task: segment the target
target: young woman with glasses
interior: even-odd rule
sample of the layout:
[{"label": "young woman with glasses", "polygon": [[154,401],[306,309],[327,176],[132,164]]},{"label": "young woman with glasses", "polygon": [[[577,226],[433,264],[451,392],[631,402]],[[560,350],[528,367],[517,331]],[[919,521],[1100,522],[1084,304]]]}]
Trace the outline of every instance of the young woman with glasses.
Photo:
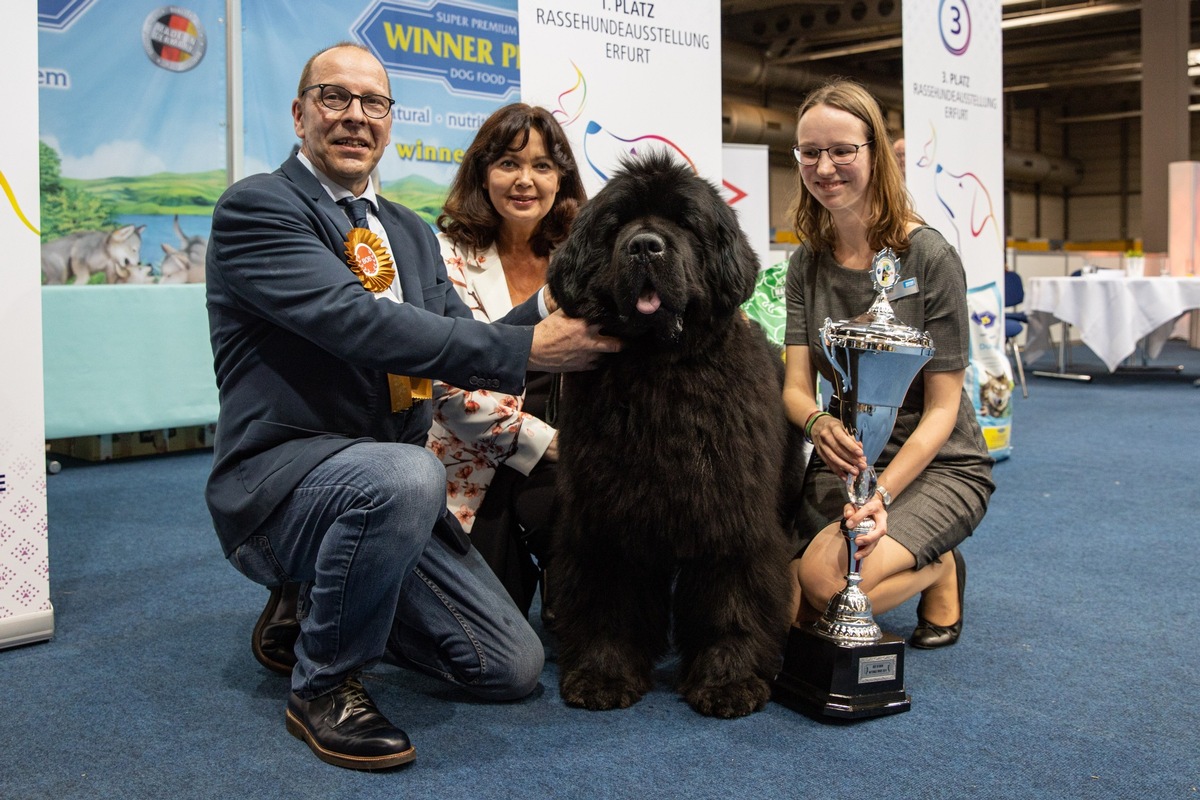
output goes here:
[{"label": "young woman with glasses", "polygon": [[[812,620],[845,584],[847,550],[838,525],[844,517],[851,528],[868,517],[875,521],[873,532],[857,537],[864,589],[876,613],[886,611],[921,593],[917,625],[910,640],[915,647],[932,648],[955,644],[961,632],[966,571],[958,546],[982,520],[993,488],[990,459],[971,403],[963,388],[969,341],[965,275],[957,252],[913,211],[880,108],[872,96],[856,83],[838,80],[813,92],[799,109],[795,153],[800,177],[791,218],[802,243],[793,256],[787,276],[787,310],[785,404],[790,421],[803,427],[815,450],[805,480],[800,532],[807,546],[793,563],[797,620]],[[861,447],[835,414],[825,413],[816,396],[817,373],[832,382],[836,376],[821,348],[818,331],[825,319],[844,320],[866,312],[875,297],[871,266],[876,252],[891,247],[898,256],[901,285],[888,297],[899,321],[930,334],[936,351],[909,389],[887,446],[875,465],[880,490],[858,510],[848,503],[845,477],[867,467]]]}]

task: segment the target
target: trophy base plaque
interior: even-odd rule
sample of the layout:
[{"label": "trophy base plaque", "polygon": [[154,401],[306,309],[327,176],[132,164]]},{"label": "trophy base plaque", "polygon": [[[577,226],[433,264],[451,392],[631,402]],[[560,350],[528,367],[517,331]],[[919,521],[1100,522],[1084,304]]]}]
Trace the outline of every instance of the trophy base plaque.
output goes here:
[{"label": "trophy base plaque", "polygon": [[812,625],[792,625],[786,648],[783,667],[773,686],[772,699],[795,710],[821,716],[856,719],[906,712],[911,709],[911,700],[904,688],[903,662],[904,640],[897,636],[885,633],[880,641],[868,644],[840,644],[815,634]]}]

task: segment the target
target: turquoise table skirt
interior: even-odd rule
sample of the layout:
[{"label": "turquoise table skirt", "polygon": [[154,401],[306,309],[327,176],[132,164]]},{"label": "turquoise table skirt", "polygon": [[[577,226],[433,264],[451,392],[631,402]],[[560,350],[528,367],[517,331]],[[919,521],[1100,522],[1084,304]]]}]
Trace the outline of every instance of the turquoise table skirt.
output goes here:
[{"label": "turquoise table skirt", "polygon": [[42,288],[43,347],[46,439],[142,431],[212,423],[217,420],[218,400],[209,341],[204,284],[48,286]]}]

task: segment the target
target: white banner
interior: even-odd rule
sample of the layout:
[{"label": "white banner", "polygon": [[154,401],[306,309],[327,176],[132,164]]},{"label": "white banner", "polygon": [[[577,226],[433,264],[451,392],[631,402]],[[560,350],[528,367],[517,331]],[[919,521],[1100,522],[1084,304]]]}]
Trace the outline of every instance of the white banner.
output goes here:
[{"label": "white banner", "polygon": [[1000,0],[941,0],[937,2],[912,2],[903,4],[904,106],[907,184],[919,214],[957,248],[965,267],[970,288],[1001,280],[1004,263],[1002,83],[1002,37]]},{"label": "white banner", "polygon": [[588,195],[593,195],[607,179],[623,154],[654,148],[665,149],[719,186],[721,182],[721,116],[720,5],[718,0],[534,0],[519,3],[522,101],[551,109],[568,134]]},{"label": "white banner", "polygon": [[724,144],[722,149],[723,157],[722,195],[726,201],[736,212],[741,226],[758,257],[760,271],[772,266],[770,251],[769,179],[768,146],[755,144]]},{"label": "white banner", "polygon": [[0,254],[0,342],[3,346],[3,378],[0,382],[0,648],[48,639],[53,633],[53,615],[49,592],[41,343],[40,252],[38,109],[37,17],[37,4],[24,0],[7,7],[0,30],[0,74],[7,76],[6,89],[11,109],[17,109],[0,129],[0,241],[5,242]]},{"label": "white banner", "polygon": [[999,460],[1010,455],[1013,381],[1005,346],[1002,297],[1005,256],[1003,207],[1002,36],[1000,0],[942,0],[935,2],[910,2],[903,5],[903,34],[906,164],[906,182],[919,214],[958,250],[966,272],[971,333],[971,360],[964,380],[990,453]]}]

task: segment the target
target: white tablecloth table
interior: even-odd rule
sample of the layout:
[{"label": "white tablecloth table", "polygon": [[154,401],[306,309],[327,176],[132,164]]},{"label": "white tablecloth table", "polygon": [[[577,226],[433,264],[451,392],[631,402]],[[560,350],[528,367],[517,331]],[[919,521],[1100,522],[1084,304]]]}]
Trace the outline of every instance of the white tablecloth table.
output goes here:
[{"label": "white tablecloth table", "polygon": [[1113,371],[1136,350],[1138,343],[1144,339],[1148,357],[1153,358],[1159,354],[1176,320],[1189,310],[1200,308],[1200,277],[1169,277],[1131,278],[1113,269],[1090,275],[1070,277],[1036,277],[1028,280],[1025,305],[1029,318],[1025,352],[1027,359],[1033,361],[1052,348],[1048,329],[1056,320],[1068,323],[1079,331],[1080,339]]}]

